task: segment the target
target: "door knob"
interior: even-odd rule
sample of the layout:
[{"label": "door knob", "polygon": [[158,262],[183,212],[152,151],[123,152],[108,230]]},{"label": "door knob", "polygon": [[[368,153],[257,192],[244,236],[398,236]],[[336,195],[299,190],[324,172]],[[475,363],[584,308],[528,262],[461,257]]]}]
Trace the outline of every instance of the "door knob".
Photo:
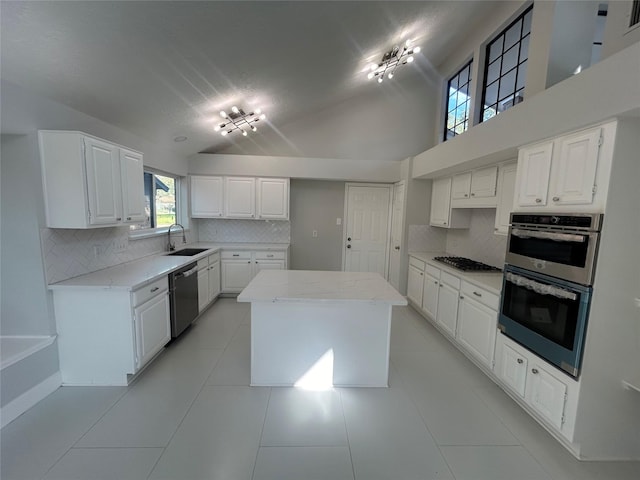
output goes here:
[{"label": "door knob", "polygon": [[347,240],[350,241],[352,240],[351,237],[348,237]]},{"label": "door knob", "polygon": [[400,251],[398,250],[400,250],[400,246],[396,246],[395,249],[396,250]]},{"label": "door knob", "polygon": [[351,247],[350,243],[348,246],[347,244],[347,248],[350,249]]}]

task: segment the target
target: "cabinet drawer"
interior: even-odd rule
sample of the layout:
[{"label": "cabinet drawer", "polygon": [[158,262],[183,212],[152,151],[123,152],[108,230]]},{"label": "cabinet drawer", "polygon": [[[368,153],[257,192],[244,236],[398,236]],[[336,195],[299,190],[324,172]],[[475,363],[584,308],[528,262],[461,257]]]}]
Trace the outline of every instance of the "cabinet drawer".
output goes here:
[{"label": "cabinet drawer", "polygon": [[449,285],[456,289],[460,289],[460,279],[446,272],[442,271],[441,270],[440,278],[441,282]]},{"label": "cabinet drawer", "polygon": [[256,252],[255,255],[255,259],[258,260],[284,260],[285,258],[285,253],[283,252],[269,251],[265,251],[261,252]]},{"label": "cabinet drawer", "polygon": [[197,266],[198,270],[202,270],[203,268],[207,268],[209,264],[209,261],[207,257],[204,258],[197,261]]},{"label": "cabinet drawer", "polygon": [[218,252],[215,253],[208,256],[208,264],[210,265],[220,260],[220,253]]},{"label": "cabinet drawer", "polygon": [[422,261],[414,257],[410,256],[409,259],[409,265],[411,265],[420,270],[423,271],[425,270],[425,262]]},{"label": "cabinet drawer", "polygon": [[462,280],[461,293],[469,297],[474,299],[479,302],[496,311],[498,311],[499,307],[499,298],[498,296],[483,289],[475,285]]},{"label": "cabinet drawer", "polygon": [[223,251],[221,257],[224,259],[243,259],[250,260],[251,258],[251,251]]},{"label": "cabinet drawer", "polygon": [[440,269],[437,268],[431,265],[427,264],[425,269],[426,273],[438,279],[440,278]]},{"label": "cabinet drawer", "polygon": [[164,276],[163,278],[159,279],[152,283],[143,287],[132,292],[132,297],[133,305],[136,306],[141,304],[165,290],[168,290],[168,277]]}]

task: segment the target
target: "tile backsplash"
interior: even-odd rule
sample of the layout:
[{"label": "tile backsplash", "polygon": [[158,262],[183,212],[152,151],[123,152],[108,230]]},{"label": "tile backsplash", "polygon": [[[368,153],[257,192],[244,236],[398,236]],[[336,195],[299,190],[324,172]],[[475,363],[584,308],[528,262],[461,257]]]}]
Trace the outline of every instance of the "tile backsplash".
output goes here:
[{"label": "tile backsplash", "polygon": [[495,209],[472,209],[470,224],[469,229],[448,229],[446,237],[446,251],[448,254],[465,257],[492,265],[501,268],[503,267],[506,253],[507,237],[502,235],[494,235]]},{"label": "tile backsplash", "polygon": [[[88,273],[131,261],[166,250],[167,236],[163,235],[140,239],[130,240],[128,227],[111,227],[113,228],[79,229],[54,229],[44,228],[40,230],[43,256],[47,281],[50,284]],[[193,228],[185,233],[188,243],[195,242],[197,235]],[[174,231],[172,238],[179,244],[181,240],[179,231]],[[124,248],[118,250],[118,244]]]},{"label": "tile backsplash", "polygon": [[429,251],[434,252],[441,252],[445,250],[446,242],[446,230],[441,228],[435,227],[428,225],[409,225],[408,234],[408,252],[425,252]]},{"label": "tile backsplash", "polygon": [[231,242],[262,243],[290,243],[290,221],[268,221],[246,220],[218,219],[193,219],[192,221],[197,223],[199,235],[198,240],[201,242],[218,242],[222,243]]}]

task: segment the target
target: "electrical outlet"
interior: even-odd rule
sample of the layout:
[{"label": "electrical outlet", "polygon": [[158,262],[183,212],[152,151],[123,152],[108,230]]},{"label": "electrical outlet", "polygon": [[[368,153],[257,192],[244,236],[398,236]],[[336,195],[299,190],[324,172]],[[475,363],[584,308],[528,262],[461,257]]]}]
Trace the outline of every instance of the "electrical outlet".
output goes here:
[{"label": "electrical outlet", "polygon": [[113,241],[113,252],[116,253],[121,253],[127,250],[128,246],[128,238],[126,237],[121,237]]},{"label": "electrical outlet", "polygon": [[317,238],[318,236],[318,232],[317,230],[313,230],[312,233],[312,237]]},{"label": "electrical outlet", "polygon": [[337,218],[336,221],[336,225],[338,225],[338,226],[342,224],[342,220],[341,218]]}]

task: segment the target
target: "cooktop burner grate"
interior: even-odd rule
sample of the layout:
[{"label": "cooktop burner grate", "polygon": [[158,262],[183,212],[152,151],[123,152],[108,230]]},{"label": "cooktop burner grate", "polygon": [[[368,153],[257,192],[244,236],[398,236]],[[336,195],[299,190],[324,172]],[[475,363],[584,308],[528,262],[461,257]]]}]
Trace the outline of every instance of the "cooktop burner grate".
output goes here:
[{"label": "cooktop burner grate", "polygon": [[440,256],[438,257],[434,257],[434,260],[441,262],[458,269],[464,271],[489,272],[498,272],[502,270],[486,264],[462,257],[448,256]]}]

